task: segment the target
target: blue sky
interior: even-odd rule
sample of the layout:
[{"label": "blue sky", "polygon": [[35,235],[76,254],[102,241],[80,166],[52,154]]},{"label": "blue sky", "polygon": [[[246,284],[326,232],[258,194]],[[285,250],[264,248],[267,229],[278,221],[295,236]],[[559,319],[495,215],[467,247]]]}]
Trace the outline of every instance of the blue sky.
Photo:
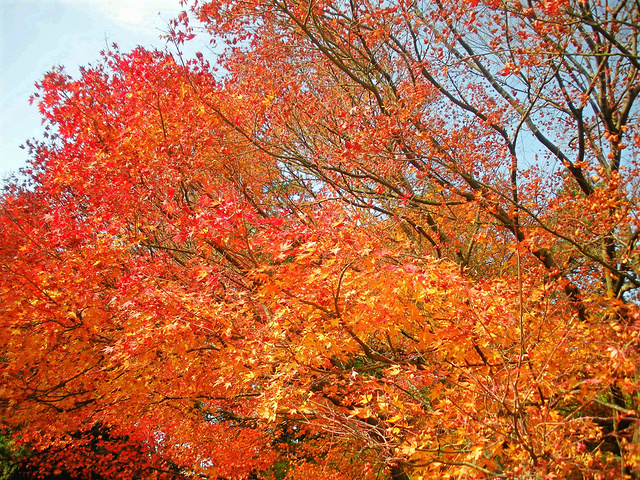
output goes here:
[{"label": "blue sky", "polygon": [[[95,62],[99,57],[99,53],[109,45],[117,43],[122,51],[128,51],[139,45],[149,48],[165,48],[165,42],[158,38],[166,28],[168,21],[182,10],[178,0],[0,0],[0,179],[26,165],[27,151],[19,148],[28,138],[40,138],[43,129],[36,105],[30,106],[28,100],[35,89],[35,85],[52,66],[63,65],[68,73],[75,76],[79,66]],[[206,39],[196,39],[194,44],[188,46],[187,52],[206,51]]]}]

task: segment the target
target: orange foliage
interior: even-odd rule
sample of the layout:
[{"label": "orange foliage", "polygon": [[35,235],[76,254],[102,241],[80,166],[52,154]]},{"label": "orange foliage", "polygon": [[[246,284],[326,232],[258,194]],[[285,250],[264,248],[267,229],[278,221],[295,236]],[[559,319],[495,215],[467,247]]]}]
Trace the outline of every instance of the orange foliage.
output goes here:
[{"label": "orange foliage", "polygon": [[6,185],[0,206],[0,405],[2,434],[30,453],[22,459],[28,471],[114,478],[414,479],[469,478],[638,478],[640,465],[638,413],[639,272],[638,167],[638,60],[630,45],[638,36],[638,6],[622,2],[612,10],[590,2],[559,1],[530,4],[493,2],[301,2],[217,0],[197,3],[172,24],[172,39],[178,46],[192,36],[194,20],[229,47],[210,64],[202,57],[182,63],[170,54],[139,49],[127,54],[113,50],[74,80],[58,69],[45,76],[36,99],[50,129],[46,140],[32,145],[33,162],[24,182]]}]

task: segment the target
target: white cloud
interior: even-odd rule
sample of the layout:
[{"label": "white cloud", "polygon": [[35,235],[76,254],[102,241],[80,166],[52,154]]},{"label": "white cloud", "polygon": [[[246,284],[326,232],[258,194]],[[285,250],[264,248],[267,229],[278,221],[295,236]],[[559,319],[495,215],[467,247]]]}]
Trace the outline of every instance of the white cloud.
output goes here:
[{"label": "white cloud", "polygon": [[179,0],[62,0],[66,3],[72,4],[85,9],[94,11],[125,27],[148,30],[164,29],[169,19],[176,17],[183,8],[180,4]]}]

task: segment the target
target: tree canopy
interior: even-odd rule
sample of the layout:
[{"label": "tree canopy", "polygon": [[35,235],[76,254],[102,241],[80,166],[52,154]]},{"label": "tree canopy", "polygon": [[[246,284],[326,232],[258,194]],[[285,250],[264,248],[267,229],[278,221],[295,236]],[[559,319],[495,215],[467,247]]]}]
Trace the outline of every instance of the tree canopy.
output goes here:
[{"label": "tree canopy", "polygon": [[210,36],[213,51],[190,60],[174,52],[111,49],[74,79],[58,68],[45,75],[34,97],[48,128],[45,138],[30,142],[32,160],[23,180],[7,183],[0,199],[0,424],[4,444],[32,476],[67,475],[83,478],[210,479],[595,479],[640,477],[639,378],[640,201],[639,4],[628,0],[427,0],[407,1],[193,0],[172,24],[167,38],[178,48],[196,35]]}]

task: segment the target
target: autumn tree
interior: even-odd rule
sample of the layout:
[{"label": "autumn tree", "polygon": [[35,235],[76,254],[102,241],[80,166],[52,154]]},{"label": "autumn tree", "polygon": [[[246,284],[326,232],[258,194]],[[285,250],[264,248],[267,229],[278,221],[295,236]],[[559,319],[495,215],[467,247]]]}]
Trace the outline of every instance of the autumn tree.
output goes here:
[{"label": "autumn tree", "polygon": [[[99,65],[84,69],[76,81],[57,70],[46,75],[36,99],[50,128],[49,139],[32,144],[33,160],[26,184],[6,186],[1,205],[2,424],[14,442],[36,453],[28,458],[45,472],[78,464],[74,455],[37,456],[57,446],[82,447],[98,426],[118,441],[111,457],[93,447],[73,450],[91,458],[96,471],[113,477],[298,478],[637,478],[640,474],[638,411],[638,151],[638,5],[632,2],[544,1],[305,2],[229,0],[197,3],[173,22],[169,38],[177,48],[195,34],[210,35],[219,55],[191,60],[162,52],[107,52]],[[145,461],[128,470],[126,452],[135,452]]]}]

